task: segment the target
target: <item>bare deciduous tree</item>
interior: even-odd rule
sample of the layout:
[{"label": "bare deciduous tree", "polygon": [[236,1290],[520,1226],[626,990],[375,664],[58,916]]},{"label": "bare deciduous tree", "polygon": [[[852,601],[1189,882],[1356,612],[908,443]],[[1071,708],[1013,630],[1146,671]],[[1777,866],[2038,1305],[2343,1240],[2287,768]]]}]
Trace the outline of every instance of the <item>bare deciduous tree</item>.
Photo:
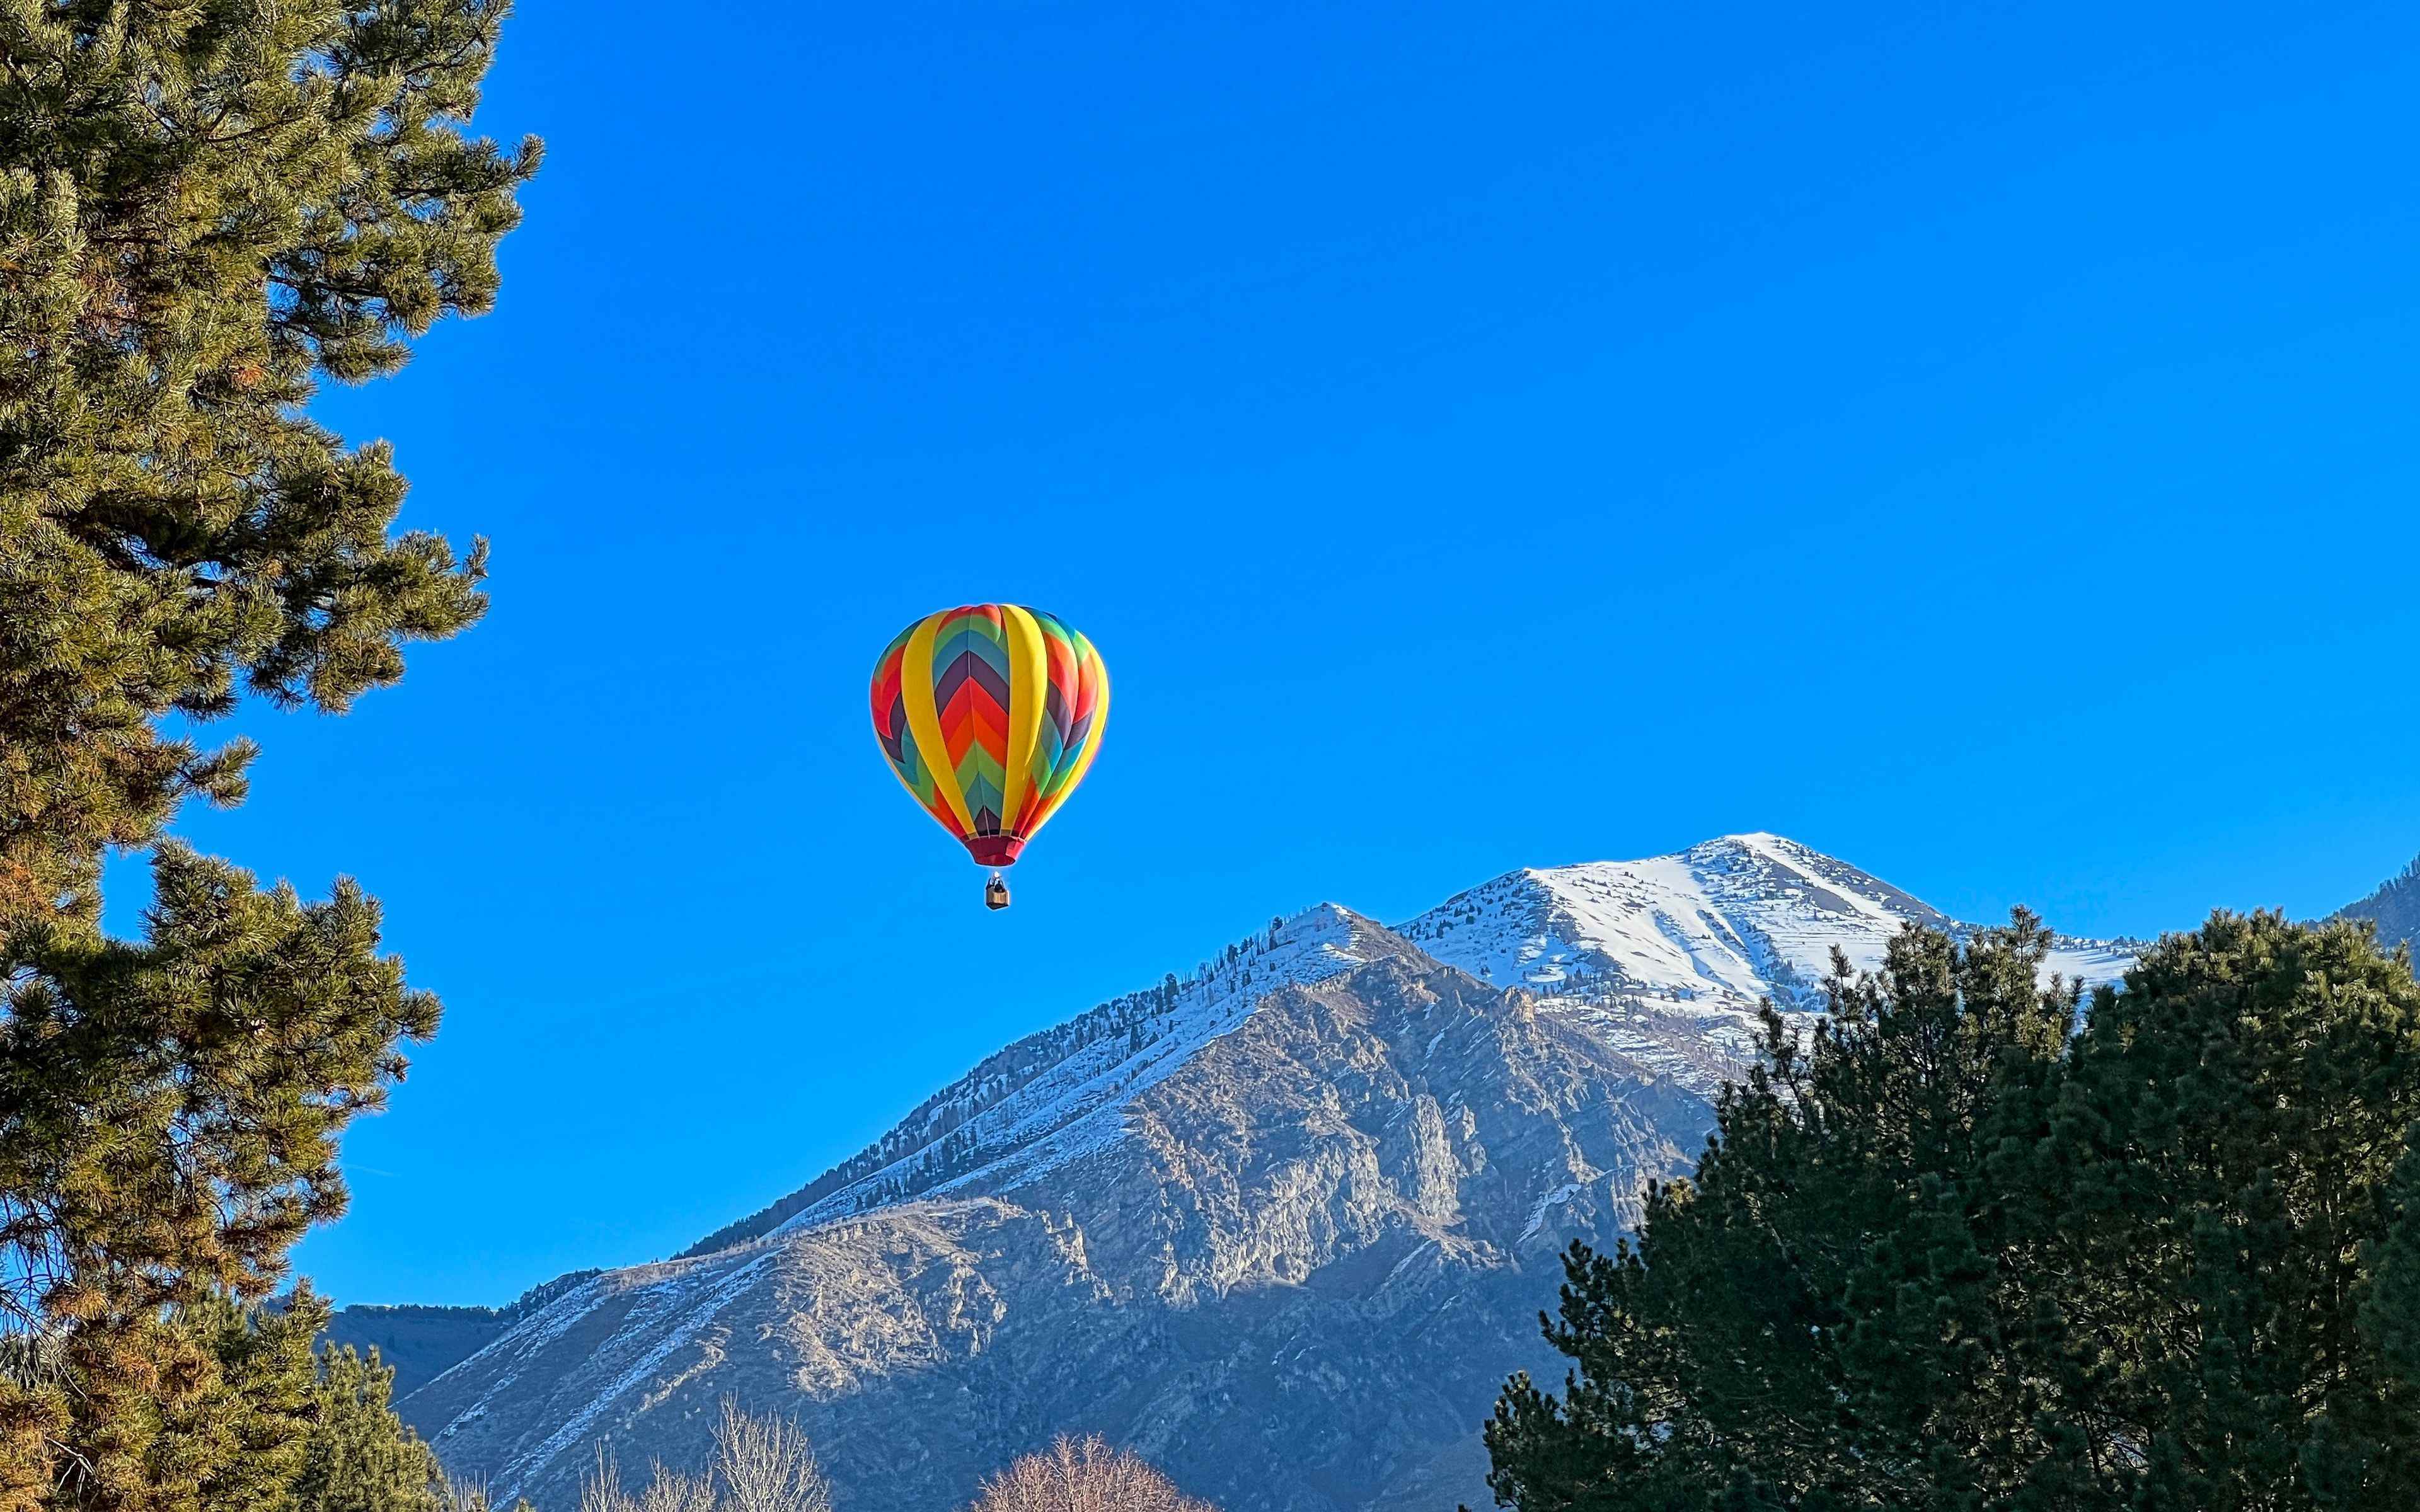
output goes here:
[{"label": "bare deciduous tree", "polygon": [[599,1444],[596,1471],[581,1482],[580,1512],[831,1512],[831,1496],[806,1434],[788,1419],[745,1414],[731,1398],[724,1399],[715,1435],[716,1459],[703,1475],[682,1475],[658,1461],[647,1483],[635,1495],[624,1488],[611,1456]]},{"label": "bare deciduous tree", "polygon": [[636,1512],[636,1501],[623,1489],[616,1462],[603,1443],[599,1442],[595,1448],[595,1469],[581,1479],[579,1512]]},{"label": "bare deciduous tree", "polygon": [[1048,1451],[1024,1456],[985,1482],[970,1512],[1218,1512],[1212,1504],[1183,1494],[1163,1473],[1132,1453],[1113,1446],[1095,1435],[1078,1441],[1062,1436]]},{"label": "bare deciduous tree", "polygon": [[658,1461],[649,1479],[635,1494],[622,1487],[614,1463],[600,1451],[597,1473],[582,1483],[580,1512],[718,1512],[714,1483],[710,1475],[690,1476],[678,1473]]},{"label": "bare deciduous tree", "polygon": [[[430,1491],[435,1512],[506,1512],[491,1502],[484,1477],[473,1476],[457,1480],[440,1468]],[[531,1512],[528,1502],[522,1500],[515,1503],[511,1512]]]},{"label": "bare deciduous tree", "polygon": [[635,1512],[718,1512],[718,1498],[711,1475],[687,1476],[671,1472],[659,1462],[649,1482],[642,1490],[636,1501]]},{"label": "bare deciduous tree", "polygon": [[721,1512],[830,1512],[831,1497],[807,1435],[792,1420],[743,1413],[733,1399],[725,1397],[716,1434],[717,1454],[716,1472],[721,1482]]}]

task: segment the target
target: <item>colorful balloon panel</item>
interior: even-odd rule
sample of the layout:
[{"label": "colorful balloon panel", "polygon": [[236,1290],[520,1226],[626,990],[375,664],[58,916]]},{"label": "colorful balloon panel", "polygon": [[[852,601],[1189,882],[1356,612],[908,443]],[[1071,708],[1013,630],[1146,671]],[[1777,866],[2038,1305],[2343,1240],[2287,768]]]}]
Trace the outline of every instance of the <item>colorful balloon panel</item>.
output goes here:
[{"label": "colorful balloon panel", "polygon": [[1082,779],[1099,747],[1109,709],[1109,681],[1101,656],[1082,635],[1050,614],[1017,606],[986,604],[938,611],[907,627],[881,655],[871,683],[871,706],[877,741],[893,771],[913,797],[984,865],[1008,866]]}]

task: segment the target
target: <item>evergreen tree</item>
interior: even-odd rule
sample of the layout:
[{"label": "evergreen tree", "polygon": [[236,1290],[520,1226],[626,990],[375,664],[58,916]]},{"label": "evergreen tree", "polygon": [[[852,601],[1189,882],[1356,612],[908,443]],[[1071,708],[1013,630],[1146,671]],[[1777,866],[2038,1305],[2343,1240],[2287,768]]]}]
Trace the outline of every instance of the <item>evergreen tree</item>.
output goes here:
[{"label": "evergreen tree", "polygon": [[491,0],[54,0],[0,9],[0,704],[10,760],[0,765],[0,911],[89,910],[99,852],[149,841],[186,794],[236,797],[248,748],[205,752],[159,732],[159,716],[225,714],[240,684],[276,702],[334,709],[401,675],[400,641],[453,634],[480,612],[481,549],[460,562],[442,538],[389,533],[405,487],[384,446],[351,449],[302,412],[320,375],[358,382],[399,368],[408,342],[442,315],[486,310],[498,285],[492,250],[517,218],[513,191],[536,165],[534,143],[509,152],[454,130],[473,109],[504,8]]},{"label": "evergreen tree", "polygon": [[485,310],[497,287],[493,253],[537,154],[462,135],[504,14],[499,0],[39,0],[0,9],[0,1510],[244,1505],[242,1431],[225,1428],[228,1394],[267,1358],[229,1352],[225,1308],[266,1297],[302,1227],[342,1211],[336,1134],[402,1072],[396,1042],[432,1030],[437,1008],[378,952],[378,909],[348,883],[317,905],[173,845],[155,850],[158,902],[139,941],[102,936],[97,878],[106,850],[154,845],[183,798],[240,799],[250,747],[206,749],[163,726],[226,714],[241,694],[332,711],[400,676],[404,642],[451,635],[478,615],[484,551],[392,529],[404,487],[383,446],[349,448],[302,410],[321,376],[350,382],[393,371],[436,318]]},{"label": "evergreen tree", "polygon": [[320,1352],[311,1401],[311,1424],[299,1473],[292,1485],[291,1512],[444,1512],[438,1492],[444,1480],[431,1452],[390,1407],[394,1370],[382,1365],[375,1350],[365,1359],[349,1347],[329,1346]]},{"label": "evergreen tree", "polygon": [[178,1488],[193,1484],[193,1495],[176,1494],[174,1504],[198,1512],[287,1512],[287,1495],[313,1429],[314,1338],[329,1320],[328,1305],[304,1288],[281,1308],[246,1308],[221,1295],[186,1308],[187,1319],[208,1348],[211,1365],[204,1390],[163,1401],[163,1414],[150,1439],[153,1454],[184,1461],[182,1465],[163,1464],[153,1473],[156,1483]]},{"label": "evergreen tree", "polygon": [[1879,977],[1853,982],[1837,967],[1829,1020],[1803,1048],[1768,1011],[1765,1068],[1726,1094],[1698,1178],[1652,1193],[1639,1242],[1607,1257],[1575,1245],[1550,1339],[1576,1365],[1559,1399],[1516,1377],[1486,1429],[1498,1503],[1528,1511],[1733,1508],[2385,1508],[2406,1499],[2420,1451],[2420,1156],[2411,1153],[2420,1108],[2420,997],[2407,958],[2381,955],[2366,929],[2220,915],[2198,933],[2164,939],[2070,1039],[2071,996],[2034,986],[2048,936],[2026,917],[1964,949],[1917,931],[1895,942]]},{"label": "evergreen tree", "polygon": [[[2102,1000],[2033,1122],[2040,1137],[1996,1153],[1993,1184],[2044,1218],[2025,1237],[2022,1261],[2059,1326],[2040,1328],[2025,1363],[2054,1384],[2071,1430],[2093,1456],[2107,1494],[2150,1507],[2406,1507],[2420,1461],[2420,1381],[2398,1365],[2397,1333],[2412,1319],[2402,1259],[2420,1240],[2420,1216],[2404,1183],[2420,1110],[2420,997],[2406,951],[2382,955],[2366,923],[2302,927],[2264,915],[2215,918],[2198,933],[2164,940],[2128,977],[2128,991]],[[2056,1288],[2050,1280],[2073,1273],[2089,1285]]]}]

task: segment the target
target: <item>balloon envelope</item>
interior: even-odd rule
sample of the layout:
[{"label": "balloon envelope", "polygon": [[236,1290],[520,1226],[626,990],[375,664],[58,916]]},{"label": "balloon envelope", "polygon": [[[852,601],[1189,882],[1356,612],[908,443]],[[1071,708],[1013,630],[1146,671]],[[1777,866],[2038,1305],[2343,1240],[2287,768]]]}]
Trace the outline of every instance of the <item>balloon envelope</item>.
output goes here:
[{"label": "balloon envelope", "polygon": [[872,679],[871,702],[876,733],[892,769],[913,797],[984,866],[1007,867],[1081,781],[1100,746],[1110,691],[1105,666],[1089,640],[1053,615],[1014,605],[985,604],[941,610],[909,625],[882,654]]}]

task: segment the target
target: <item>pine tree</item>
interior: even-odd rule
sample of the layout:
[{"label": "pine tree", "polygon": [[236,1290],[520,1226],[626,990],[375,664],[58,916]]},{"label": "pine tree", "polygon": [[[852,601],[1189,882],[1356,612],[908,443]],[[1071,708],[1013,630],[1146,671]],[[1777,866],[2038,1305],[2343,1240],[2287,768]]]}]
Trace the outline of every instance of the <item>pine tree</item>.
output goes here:
[{"label": "pine tree", "polygon": [[2261,915],[2222,917],[2148,953],[2121,994],[2102,1000],[2031,1124],[2040,1133],[2028,1149],[2011,1143],[1995,1157],[1993,1186],[2048,1219],[2024,1237],[2021,1258],[2038,1275],[2086,1274],[2090,1288],[2071,1292],[2038,1283],[2035,1294],[2058,1305],[2059,1326],[2038,1328],[2024,1364],[2055,1385],[2065,1427],[2087,1446],[2142,1445],[2143,1465],[2102,1476],[2111,1489],[2148,1506],[2381,1508],[2408,1505],[2420,1454],[2420,1382],[2399,1363],[2397,1332],[2411,1300],[2404,1263],[2420,1233],[2407,1183],[2420,1113],[2420,999],[2407,953],[2381,954],[2366,924],[2297,925]]},{"label": "pine tree", "polygon": [[292,1483],[291,1512],[443,1512],[437,1490],[444,1480],[430,1451],[390,1407],[394,1371],[381,1363],[375,1350],[365,1359],[349,1347],[329,1346],[320,1352],[312,1397],[312,1421],[298,1475]]},{"label": "pine tree", "polygon": [[187,1320],[208,1346],[211,1365],[206,1389],[170,1401],[151,1441],[153,1453],[188,1461],[180,1470],[155,1472],[155,1481],[181,1488],[191,1474],[194,1493],[177,1502],[198,1512],[287,1512],[287,1495],[312,1433],[313,1341],[329,1319],[327,1304],[306,1289],[300,1289],[284,1307],[247,1308],[222,1295],[186,1308]]},{"label": "pine tree", "polygon": [[480,612],[481,548],[460,562],[442,538],[389,533],[405,487],[384,446],[351,449],[302,412],[320,374],[351,383],[395,371],[436,317],[486,310],[498,286],[492,250],[517,218],[512,193],[536,165],[535,143],[508,152],[453,129],[473,109],[504,8],[491,0],[380,0],[366,4],[56,0],[0,10],[0,702],[10,760],[0,765],[0,912],[89,910],[99,851],[155,837],[182,795],[238,796],[248,748],[206,753],[159,732],[159,716],[225,714],[240,683],[275,702],[335,709],[401,675],[400,641],[453,634]]},{"label": "pine tree", "polygon": [[1894,943],[1880,978],[1830,983],[1832,1017],[1805,1048],[1768,1012],[1765,1069],[1725,1095],[1698,1178],[1652,1193],[1639,1242],[1605,1257],[1575,1245],[1550,1338],[1577,1366],[1559,1399],[1516,1377],[1486,1431],[1498,1503],[1528,1511],[1736,1508],[2385,1508],[2408,1500],[2410,1465],[2420,1461],[2420,1000],[2406,956],[2383,956],[2364,928],[2226,916],[2158,945],[2070,1039],[2071,997],[2033,985],[2049,937],[2027,918],[1963,949],[1915,932]]},{"label": "pine tree", "polygon": [[484,548],[392,530],[404,487],[383,446],[349,448],[302,409],[321,376],[352,382],[393,371],[437,317],[484,311],[497,288],[493,254],[538,154],[462,135],[504,14],[498,0],[50,0],[0,8],[0,1508],[162,1509],[242,1504],[221,1412],[235,1369],[220,1308],[267,1297],[296,1235],[344,1207],[334,1139],[403,1070],[396,1043],[433,1030],[437,1008],[380,954],[377,906],[348,883],[319,904],[172,845],[155,848],[156,905],[141,940],[103,937],[97,884],[105,850],[154,846],[183,799],[239,800],[251,747],[206,748],[163,727],[227,714],[242,694],[333,711],[400,676],[404,643],[452,635],[480,613]]}]

